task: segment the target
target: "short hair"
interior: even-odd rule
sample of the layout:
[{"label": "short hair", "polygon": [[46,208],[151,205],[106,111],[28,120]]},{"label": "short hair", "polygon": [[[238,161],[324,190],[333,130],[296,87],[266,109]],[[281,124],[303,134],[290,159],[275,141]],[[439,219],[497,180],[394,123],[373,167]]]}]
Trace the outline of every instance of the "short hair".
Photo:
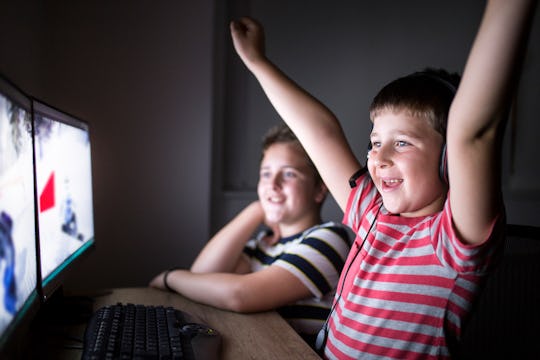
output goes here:
[{"label": "short hair", "polygon": [[443,69],[426,68],[425,70],[408,75],[397,79],[384,86],[374,98],[369,109],[371,121],[383,111],[408,111],[411,115],[420,117],[426,119],[434,129],[438,132],[445,138],[447,125],[448,113],[461,77],[456,73],[450,73]]},{"label": "short hair", "polygon": [[271,127],[265,134],[262,139],[262,143],[261,162],[263,157],[266,150],[272,145],[280,143],[289,143],[294,145],[301,151],[310,167],[312,168],[317,183],[321,183],[322,179],[317,169],[309,156],[296,136],[285,123]]}]

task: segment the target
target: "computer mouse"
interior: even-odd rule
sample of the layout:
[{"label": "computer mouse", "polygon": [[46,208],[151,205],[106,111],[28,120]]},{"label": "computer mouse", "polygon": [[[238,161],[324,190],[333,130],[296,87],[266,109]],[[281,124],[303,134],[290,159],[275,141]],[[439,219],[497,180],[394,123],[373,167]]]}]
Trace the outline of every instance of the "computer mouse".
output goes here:
[{"label": "computer mouse", "polygon": [[219,360],[221,357],[221,343],[222,341],[221,336],[217,330],[203,324],[193,323],[189,323],[182,326],[181,329],[182,333],[191,337],[190,344],[191,342],[192,349],[196,359],[211,360]]},{"label": "computer mouse", "polygon": [[188,323],[181,326],[181,330],[183,334],[190,335],[191,337],[198,336],[219,336],[218,332],[212,328],[206,325],[198,323]]}]

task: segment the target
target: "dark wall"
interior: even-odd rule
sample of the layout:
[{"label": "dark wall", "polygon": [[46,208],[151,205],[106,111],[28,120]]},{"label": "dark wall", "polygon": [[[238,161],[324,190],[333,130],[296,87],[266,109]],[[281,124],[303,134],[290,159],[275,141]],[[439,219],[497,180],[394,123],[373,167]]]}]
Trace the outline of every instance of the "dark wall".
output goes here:
[{"label": "dark wall", "polygon": [[[272,1],[233,0],[228,2],[231,18],[250,14],[265,26],[268,56],[298,83],[328,106],[340,119],[353,149],[361,159],[365,154],[371,125],[367,108],[376,92],[391,80],[429,66],[440,67],[461,73],[481,19],[485,2],[464,0],[446,1],[415,0],[401,1],[386,0],[374,1],[341,0],[330,2],[323,0],[299,1],[276,0]],[[223,176],[220,182],[212,182],[217,194],[214,208],[214,227],[219,226],[242,206],[256,197],[255,190],[258,173],[259,152],[242,149],[259,149],[261,137],[269,126],[281,121],[252,76],[239,60],[229,44],[227,51],[226,105],[222,111],[227,128],[223,129],[223,149],[216,157],[222,156]],[[537,12],[514,112],[508,126],[503,152],[504,162],[503,176],[504,192],[509,222],[517,224],[540,225],[540,164],[537,160],[537,138],[540,127],[537,117],[540,112],[540,7]],[[341,220],[342,214],[330,197],[324,209],[325,218]]]},{"label": "dark wall", "polygon": [[[307,2],[281,0],[265,1],[232,0],[226,1],[113,1],[99,0],[86,2],[23,0],[16,2],[3,2],[0,14],[0,71],[29,93],[88,121],[91,127],[94,180],[96,251],[79,266],[77,274],[70,279],[70,287],[144,286],[157,271],[173,266],[188,266],[211,234],[246,203],[255,198],[260,139],[266,129],[279,120],[256,83],[234,54],[228,31],[228,20],[241,15],[253,15],[265,25],[267,32],[267,50],[272,59],[295,79],[329,106],[343,122],[353,148],[360,156],[364,153],[370,125],[367,114],[367,107],[374,93],[391,79],[429,65],[461,72],[483,9],[483,2],[464,0],[433,1],[429,0],[394,1],[314,0]],[[505,145],[505,194],[510,222],[539,226],[540,190],[540,166],[535,159],[540,80],[539,69],[540,20],[537,16],[518,100],[512,139],[507,139]],[[341,214],[330,199],[325,208],[326,219],[341,220]]]},{"label": "dark wall", "polygon": [[161,270],[175,265],[188,266],[208,238],[209,222],[212,115],[212,78],[214,1],[92,1],[82,2],[62,1],[46,2],[35,0],[3,3],[0,15],[0,71],[29,93],[63,110],[83,118],[90,123],[93,161],[96,251],[77,267],[77,274],[69,279],[72,287],[85,288],[117,286],[145,286],[150,279]]}]

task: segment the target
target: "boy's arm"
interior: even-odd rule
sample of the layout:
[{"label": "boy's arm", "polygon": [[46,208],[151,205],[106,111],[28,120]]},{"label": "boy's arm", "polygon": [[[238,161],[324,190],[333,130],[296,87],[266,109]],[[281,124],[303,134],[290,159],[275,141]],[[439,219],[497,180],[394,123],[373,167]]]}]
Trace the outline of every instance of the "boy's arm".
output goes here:
[{"label": "boy's arm", "polygon": [[[167,285],[172,289],[190,299],[201,303],[227,310],[239,312],[251,312],[271,310],[311,296],[311,292],[298,278],[288,271],[278,266],[270,266],[262,270],[253,273],[245,274],[217,273],[195,273],[185,270],[175,270],[170,272],[167,277]],[[165,290],[164,273],[161,273],[150,282],[150,286]]]},{"label": "boy's arm", "polygon": [[264,35],[262,27],[255,21],[249,18],[244,18],[231,23],[231,32],[235,49],[246,66],[256,78],[272,104],[281,117],[296,135],[318,169],[326,185],[341,209],[345,210],[350,189],[347,181],[361,166],[355,157],[335,116],[329,109],[297,85],[267,59],[264,53]]},{"label": "boy's arm", "polygon": [[464,242],[474,244],[486,239],[502,201],[500,174],[500,150],[505,117],[520,73],[521,63],[536,4],[535,0],[490,0],[487,4],[479,30],[470,53],[457,94],[450,110],[447,134],[447,144],[450,190],[450,203],[452,210],[454,224]]},{"label": "boy's arm", "polygon": [[264,221],[264,213],[259,201],[255,201],[247,206],[219,231],[214,235],[199,254],[191,267],[191,271],[197,273],[220,272],[226,272],[231,273],[239,271],[238,269],[247,270],[246,264],[240,264],[244,261],[243,254],[243,248],[256,230]]}]

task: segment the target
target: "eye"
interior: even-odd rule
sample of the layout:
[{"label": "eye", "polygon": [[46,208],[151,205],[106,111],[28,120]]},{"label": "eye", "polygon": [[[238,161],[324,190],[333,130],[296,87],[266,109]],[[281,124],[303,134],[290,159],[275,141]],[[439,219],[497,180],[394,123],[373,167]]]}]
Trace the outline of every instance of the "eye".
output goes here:
[{"label": "eye", "polygon": [[379,141],[372,141],[371,144],[371,148],[380,148],[381,144],[381,142]]},{"label": "eye", "polygon": [[283,174],[284,178],[296,178],[297,176],[296,172],[291,170],[287,170],[286,172],[285,170]]},{"label": "eye", "polygon": [[400,140],[399,140],[395,142],[396,147],[402,147],[410,145],[408,142]]},{"label": "eye", "polygon": [[262,179],[267,179],[271,177],[271,172],[267,170],[264,170],[260,171],[259,177]]}]

